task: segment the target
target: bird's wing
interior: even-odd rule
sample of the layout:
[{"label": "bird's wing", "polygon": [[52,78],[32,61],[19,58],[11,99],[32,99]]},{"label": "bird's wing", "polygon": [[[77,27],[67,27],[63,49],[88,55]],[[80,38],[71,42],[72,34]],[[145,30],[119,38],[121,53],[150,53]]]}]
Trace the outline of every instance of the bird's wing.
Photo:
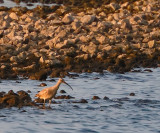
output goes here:
[{"label": "bird's wing", "polygon": [[48,88],[46,88],[42,90],[35,96],[39,97],[44,96],[48,94]]}]

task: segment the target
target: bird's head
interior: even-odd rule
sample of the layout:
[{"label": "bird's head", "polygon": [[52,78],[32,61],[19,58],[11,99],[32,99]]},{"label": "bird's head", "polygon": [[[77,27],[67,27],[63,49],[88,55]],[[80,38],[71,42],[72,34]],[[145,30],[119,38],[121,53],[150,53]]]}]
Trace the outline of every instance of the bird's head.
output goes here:
[{"label": "bird's head", "polygon": [[73,90],[73,89],[68,83],[67,84],[63,78],[60,78],[59,81],[61,83],[63,83],[67,85]]}]

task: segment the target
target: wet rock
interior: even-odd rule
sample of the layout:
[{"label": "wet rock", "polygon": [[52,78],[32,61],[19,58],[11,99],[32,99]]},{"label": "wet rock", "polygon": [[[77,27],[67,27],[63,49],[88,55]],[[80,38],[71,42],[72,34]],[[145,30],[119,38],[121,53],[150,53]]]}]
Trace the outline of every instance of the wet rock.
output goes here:
[{"label": "wet rock", "polygon": [[148,72],[154,72],[150,69],[146,69],[143,71]]},{"label": "wet rock", "polygon": [[48,85],[45,83],[41,83],[39,86],[43,87]]},{"label": "wet rock", "polygon": [[19,96],[19,102],[24,105],[25,104],[29,104],[27,103],[31,102],[31,98],[29,94],[26,92],[22,90],[20,91],[17,92],[17,93]]},{"label": "wet rock", "polygon": [[30,89],[29,91],[28,89],[27,93],[31,93]]},{"label": "wet rock", "polygon": [[16,83],[22,83],[20,81],[16,81]]},{"label": "wet rock", "polygon": [[130,96],[135,96],[135,93],[130,93]]},{"label": "wet rock", "polygon": [[96,100],[101,99],[97,96],[93,96],[92,99],[92,100]]},{"label": "wet rock", "polygon": [[7,106],[10,107],[17,106],[19,103],[19,98],[17,94],[12,91],[14,90],[10,90],[9,92],[2,97],[0,99],[0,104],[4,105],[6,108]]},{"label": "wet rock", "polygon": [[69,95],[62,95],[60,96],[56,96],[55,99],[72,99],[75,98]]},{"label": "wet rock", "polygon": [[1,93],[0,91],[0,98],[4,96],[6,93],[2,91]]},{"label": "wet rock", "polygon": [[103,99],[105,100],[109,100],[109,98],[105,96]]},{"label": "wet rock", "polygon": [[73,103],[87,103],[89,102],[85,99],[81,99],[78,101],[73,101]]},{"label": "wet rock", "polygon": [[60,93],[66,93],[66,91],[62,90],[60,90]]},{"label": "wet rock", "polygon": [[[44,100],[39,98],[38,98],[33,101],[36,103],[44,103]],[[48,100],[45,101],[48,102]]]}]

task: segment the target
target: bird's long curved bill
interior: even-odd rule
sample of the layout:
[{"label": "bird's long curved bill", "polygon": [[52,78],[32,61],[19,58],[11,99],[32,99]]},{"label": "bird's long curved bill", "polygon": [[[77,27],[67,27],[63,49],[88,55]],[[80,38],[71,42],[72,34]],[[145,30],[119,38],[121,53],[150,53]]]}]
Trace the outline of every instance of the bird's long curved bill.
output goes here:
[{"label": "bird's long curved bill", "polygon": [[63,82],[67,85],[73,90],[73,88],[68,84],[69,83]]}]

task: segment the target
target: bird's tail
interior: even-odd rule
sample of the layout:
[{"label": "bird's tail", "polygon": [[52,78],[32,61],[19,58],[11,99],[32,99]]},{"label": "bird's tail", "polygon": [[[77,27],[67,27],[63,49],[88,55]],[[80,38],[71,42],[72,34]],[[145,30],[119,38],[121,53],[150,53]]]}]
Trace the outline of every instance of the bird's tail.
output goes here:
[{"label": "bird's tail", "polygon": [[39,94],[36,94],[35,97],[39,97]]}]

